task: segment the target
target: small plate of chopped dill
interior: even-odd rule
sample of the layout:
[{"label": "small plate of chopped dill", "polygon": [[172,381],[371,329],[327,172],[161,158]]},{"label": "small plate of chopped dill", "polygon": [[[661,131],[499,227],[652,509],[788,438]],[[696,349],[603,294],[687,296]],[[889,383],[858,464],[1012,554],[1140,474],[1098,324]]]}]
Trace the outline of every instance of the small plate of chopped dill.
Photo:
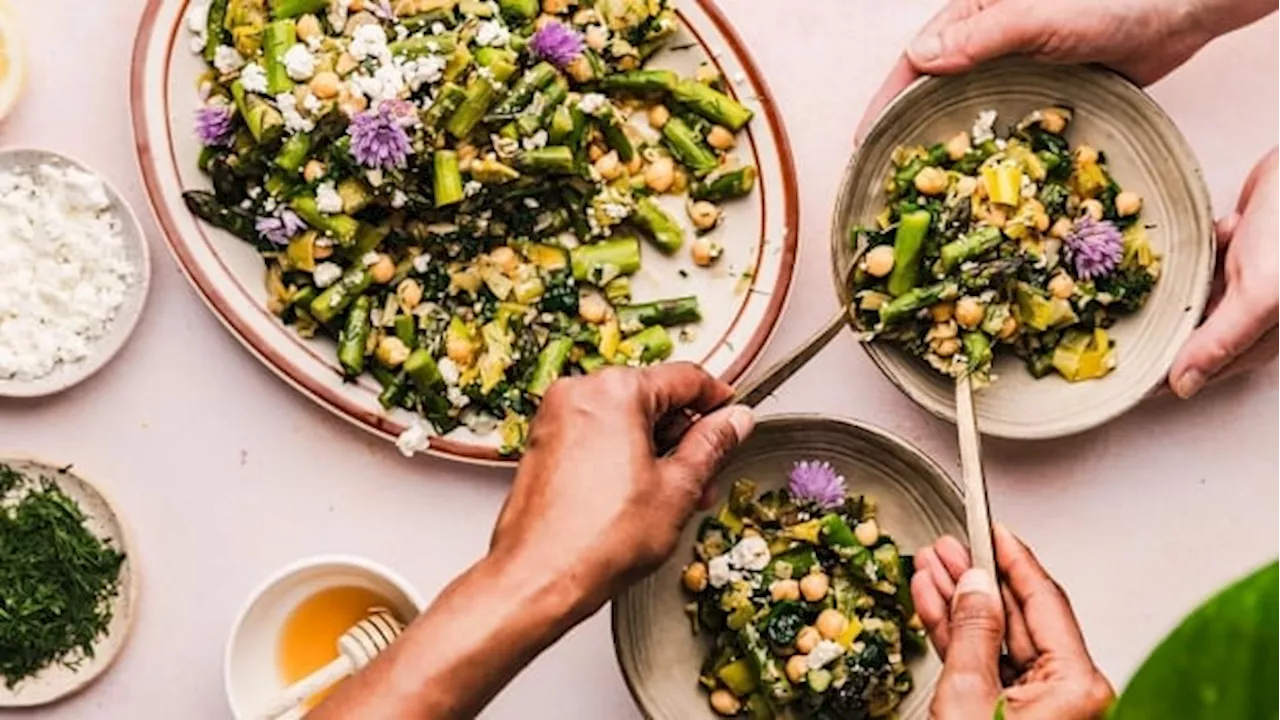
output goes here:
[{"label": "small plate of chopped dill", "polygon": [[0,708],[41,706],[81,690],[108,669],[123,647],[132,621],[138,591],[127,527],[103,493],[69,466],[58,466],[32,459],[0,457]]}]

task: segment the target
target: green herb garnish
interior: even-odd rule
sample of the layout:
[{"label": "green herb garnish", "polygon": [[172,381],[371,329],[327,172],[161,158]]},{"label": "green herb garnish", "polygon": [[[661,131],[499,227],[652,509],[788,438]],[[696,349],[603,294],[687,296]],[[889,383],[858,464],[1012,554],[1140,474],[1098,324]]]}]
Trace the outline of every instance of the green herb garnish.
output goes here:
[{"label": "green herb garnish", "polygon": [[0,673],[9,689],[54,663],[73,668],[94,655],[93,643],[106,632],[112,618],[112,602],[119,590],[119,574],[125,555],[87,530],[82,509],[47,477],[36,480],[0,463]]}]

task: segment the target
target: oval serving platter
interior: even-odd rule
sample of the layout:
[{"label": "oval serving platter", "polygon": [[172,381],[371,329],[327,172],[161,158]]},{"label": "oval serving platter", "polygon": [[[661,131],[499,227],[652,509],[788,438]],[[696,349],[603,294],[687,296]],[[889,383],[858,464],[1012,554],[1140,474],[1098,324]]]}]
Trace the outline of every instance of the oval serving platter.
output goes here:
[{"label": "oval serving platter", "polygon": [[[735,479],[751,478],[762,492],[785,486],[789,469],[798,460],[828,460],[846,479],[850,491],[874,497],[878,504],[877,517],[883,529],[907,553],[946,534],[964,538],[963,502],[959,491],[943,469],[912,445],[885,431],[849,419],[816,415],[780,415],[761,420],[749,440],[732,455],[714,481],[718,497],[724,499]],[[631,694],[645,716],[654,720],[687,720],[718,717],[710,708],[707,694],[697,679],[707,652],[706,638],[694,634],[684,608],[689,599],[681,584],[682,569],[691,559],[701,515],[685,526],[673,557],[649,577],[624,592],[612,605],[613,636],[618,661]],[[931,645],[926,652],[909,663],[915,685],[898,710],[901,720],[925,719],[933,687],[941,670],[941,662]]]},{"label": "oval serving platter", "polygon": [[[191,49],[185,18],[189,0],[149,0],[136,38],[131,83],[131,103],[138,158],[152,209],[176,261],[208,306],[234,336],[275,373],[322,406],[358,426],[392,440],[417,417],[406,410],[384,411],[376,399],[380,388],[369,376],[355,383],[344,383],[330,340],[304,340],[267,311],[263,263],[254,249],[228,234],[200,223],[185,208],[180,194],[187,189],[209,187],[196,165],[200,148],[191,121],[199,103],[196,82],[205,65]],[[705,59],[717,64],[733,94],[756,113],[739,146],[739,156],[760,168],[759,180],[751,196],[725,204],[725,221],[718,231],[726,254],[712,270],[693,268],[686,251],[668,259],[645,247],[644,269],[633,280],[638,300],[697,293],[705,316],[688,341],[677,345],[674,359],[696,361],[728,383],[745,375],[769,339],[786,304],[797,247],[798,196],[791,152],[782,122],[761,75],[733,28],[710,0],[674,0],[682,27],[649,65],[690,74]],[[462,429],[432,440],[428,452],[456,460],[480,463],[504,463],[496,436],[480,436]]]},{"label": "oval serving platter", "polygon": [[[993,62],[963,76],[921,78],[887,106],[848,166],[832,223],[833,275],[842,304],[851,300],[845,279],[856,256],[848,234],[851,227],[870,224],[884,206],[883,185],[896,146],[938,142],[971,125],[979,110],[997,110],[999,127],[1011,125],[1031,111],[1050,105],[1066,105],[1076,112],[1067,134],[1073,145],[1087,143],[1105,152],[1116,181],[1144,197],[1143,216],[1153,248],[1163,257],[1161,277],[1145,307],[1112,327],[1119,365],[1102,379],[1072,384],[1054,373],[1039,381],[1030,376],[1017,358],[1005,353],[994,364],[995,382],[974,396],[978,425],[982,434],[1013,439],[1045,439],[1069,435],[1097,427],[1131,409],[1164,381],[1177,351],[1195,327],[1207,304],[1214,267],[1213,217],[1208,191],[1195,156],[1174,122],[1145,92],[1114,72],[1097,67],[1049,65],[1018,59]],[[873,342],[863,345],[880,370],[912,400],[939,418],[955,422],[954,383],[914,358],[886,344]]]},{"label": "oval serving platter", "polygon": [[106,633],[95,642],[93,657],[84,659],[74,668],[57,665],[48,667],[12,688],[8,688],[0,681],[0,709],[42,706],[56,701],[82,690],[109,670],[125,646],[136,614],[139,590],[136,549],[128,525],[105,493],[71,466],[57,466],[47,462],[23,456],[0,457],[0,462],[29,477],[52,480],[62,492],[77,503],[86,518],[85,525],[91,533],[108,541],[126,556],[119,573],[119,591],[113,603],[111,620]]}]

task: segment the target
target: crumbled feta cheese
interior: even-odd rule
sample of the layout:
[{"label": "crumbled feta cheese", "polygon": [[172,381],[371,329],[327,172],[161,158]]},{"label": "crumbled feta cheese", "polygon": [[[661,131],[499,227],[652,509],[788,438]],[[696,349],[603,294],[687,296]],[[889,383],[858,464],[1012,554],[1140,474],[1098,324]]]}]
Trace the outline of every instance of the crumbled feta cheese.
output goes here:
[{"label": "crumbled feta cheese", "polygon": [[728,553],[728,560],[731,565],[742,570],[755,571],[761,571],[767,566],[771,558],[767,543],[763,537],[756,535],[742,538]]},{"label": "crumbled feta cheese", "polygon": [[342,212],[343,208],[343,202],[341,197],[338,193],[335,185],[331,180],[320,184],[316,189],[316,201],[318,210],[323,213],[330,214],[337,214]]},{"label": "crumbled feta cheese", "polygon": [[344,28],[347,22],[350,10],[351,0],[330,0],[327,18],[331,27],[338,28]]},{"label": "crumbled feta cheese", "polygon": [[331,285],[339,279],[343,273],[341,266],[333,262],[323,262],[315,266],[312,274],[315,284],[322,289]]},{"label": "crumbled feta cheese", "polygon": [[368,182],[374,187],[380,187],[383,183],[385,179],[383,171],[379,168],[367,170],[365,175]]},{"label": "crumbled feta cheese", "polygon": [[380,255],[375,251],[368,251],[360,259],[361,264],[366,267],[376,264],[380,259]]},{"label": "crumbled feta cheese", "polygon": [[1021,176],[1021,181],[1020,194],[1022,198],[1027,199],[1035,197],[1037,194],[1037,187],[1035,182],[1024,172]]},{"label": "crumbled feta cheese", "polygon": [[245,65],[245,58],[233,47],[224,45],[220,45],[216,48],[213,63],[215,69],[221,74],[228,74],[240,69]]},{"label": "crumbled feta cheese", "polygon": [[994,139],[994,124],[999,114],[994,110],[988,109],[980,112],[975,120],[971,130],[972,142],[976,145]]},{"label": "crumbled feta cheese", "polygon": [[290,91],[277,96],[276,103],[283,119],[286,131],[291,134],[310,132],[315,127],[315,123],[301,114],[298,109],[296,97]]},{"label": "crumbled feta cheese", "polygon": [[296,43],[283,55],[283,63],[289,77],[295,81],[302,82],[310,79],[315,74],[317,61],[313,53],[303,44]]},{"label": "crumbled feta cheese", "polygon": [[520,151],[520,143],[516,139],[498,136],[499,135],[491,135],[491,140],[494,149],[499,158],[506,159],[514,156]]},{"label": "crumbled feta cheese", "polygon": [[468,180],[463,187],[464,196],[471,197],[479,193],[483,189],[483,185],[479,182],[474,180]]},{"label": "crumbled feta cheese", "polygon": [[721,555],[711,558],[708,562],[708,580],[712,587],[718,588],[722,587],[738,578],[738,574],[731,569],[729,563],[728,555]]},{"label": "crumbled feta cheese", "polygon": [[457,385],[461,375],[460,370],[455,362],[447,357],[443,357],[438,363],[438,367],[442,380],[448,385]]},{"label": "crumbled feta cheese", "polygon": [[447,62],[442,56],[432,54],[424,56],[416,60],[405,61],[402,65],[402,76],[409,89],[416,92],[422,85],[434,83],[441,79]]},{"label": "crumbled feta cheese", "polygon": [[807,656],[807,667],[812,670],[820,669],[839,657],[844,653],[844,648],[836,642],[824,639],[819,642]]},{"label": "crumbled feta cheese", "polygon": [[450,385],[446,387],[446,398],[453,407],[460,408],[467,406],[470,402],[470,398],[459,388],[455,385]]},{"label": "crumbled feta cheese", "polygon": [[530,209],[537,209],[540,205],[537,199],[532,197],[525,197],[523,200],[523,204]]},{"label": "crumbled feta cheese", "polygon": [[190,44],[192,52],[197,53],[203,52],[207,39],[207,30],[210,2],[193,2],[185,17],[189,31],[193,34]]},{"label": "crumbled feta cheese", "polygon": [[414,257],[413,262],[413,268],[418,273],[425,273],[429,268],[432,259],[430,255],[424,253]]},{"label": "crumbled feta cheese", "polygon": [[86,358],[94,341],[106,334],[137,272],[127,257],[120,221],[101,180],[92,174],[72,167],[44,165],[35,168],[0,173],[0,320],[0,378],[34,379],[48,375],[61,363],[73,363]]},{"label": "crumbled feta cheese", "polygon": [[240,79],[242,85],[245,91],[261,94],[266,94],[268,85],[266,73],[264,68],[256,62],[251,62],[244,66],[241,72]]},{"label": "crumbled feta cheese", "polygon": [[395,32],[397,40],[403,40],[407,38],[409,34],[409,29],[402,24],[397,24],[395,27]]},{"label": "crumbled feta cheese", "polygon": [[494,20],[488,20],[480,23],[476,32],[475,41],[479,46],[496,47],[500,47],[508,45],[510,40],[510,34],[506,27],[499,22]]},{"label": "crumbled feta cheese", "polygon": [[579,110],[588,115],[596,115],[608,102],[607,98],[601,94],[597,93],[585,93],[579,101],[578,106]]},{"label": "crumbled feta cheese", "polygon": [[404,207],[408,201],[408,197],[402,190],[395,189],[390,200],[390,204],[393,209],[399,209]]},{"label": "crumbled feta cheese", "polygon": [[348,48],[348,53],[352,55],[356,60],[361,61],[371,58],[384,61],[390,59],[390,54],[386,32],[380,24],[371,23],[362,25],[355,30]]},{"label": "crumbled feta cheese", "polygon": [[522,139],[521,143],[524,149],[531,150],[545,147],[548,141],[548,133],[544,130],[540,129],[532,135],[526,138]]},{"label": "crumbled feta cheese", "polygon": [[396,448],[406,457],[412,457],[415,453],[425,451],[429,446],[430,439],[434,433],[430,427],[420,420],[416,420],[396,438]]},{"label": "crumbled feta cheese", "polygon": [[442,22],[436,21],[431,24],[430,30],[433,35],[440,35],[446,31],[446,27]]},{"label": "crumbled feta cheese", "polygon": [[322,103],[313,93],[307,92],[302,101],[302,108],[310,114],[314,116],[320,110]]}]

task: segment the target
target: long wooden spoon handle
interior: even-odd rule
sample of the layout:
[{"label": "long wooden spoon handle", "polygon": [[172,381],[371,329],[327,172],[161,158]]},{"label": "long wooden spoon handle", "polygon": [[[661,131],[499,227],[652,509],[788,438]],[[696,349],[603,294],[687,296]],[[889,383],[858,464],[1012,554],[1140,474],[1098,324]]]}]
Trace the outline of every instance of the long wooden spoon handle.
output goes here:
[{"label": "long wooden spoon handle", "polygon": [[994,552],[991,521],[985,479],[982,468],[980,437],[977,426],[970,378],[967,374],[956,380],[956,412],[965,501],[967,531],[973,567],[985,569],[995,577],[997,572]]},{"label": "long wooden spoon handle", "polygon": [[838,313],[831,318],[826,325],[790,354],[773,365],[755,380],[740,387],[730,402],[754,407],[771,395],[783,384],[822,350],[842,331],[848,321],[847,308],[841,308]]}]

